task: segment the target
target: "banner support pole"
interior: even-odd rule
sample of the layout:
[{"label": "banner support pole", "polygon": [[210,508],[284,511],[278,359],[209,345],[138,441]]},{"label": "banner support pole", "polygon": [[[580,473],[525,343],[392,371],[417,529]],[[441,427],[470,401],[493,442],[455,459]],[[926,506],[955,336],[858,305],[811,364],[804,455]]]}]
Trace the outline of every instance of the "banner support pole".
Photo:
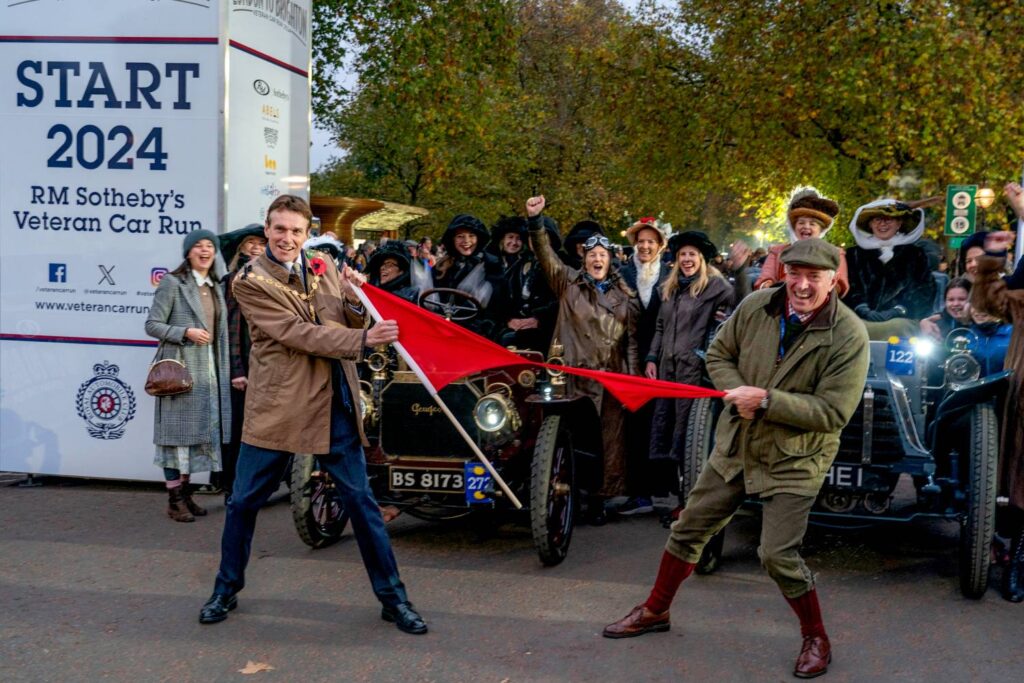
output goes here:
[{"label": "banner support pole", "polygon": [[[484,466],[516,509],[522,509],[522,504],[477,445],[450,410],[433,385],[413,358],[398,340],[392,344],[427,389],[437,404],[473,452],[475,456]],[[360,286],[352,286],[355,292],[363,305],[374,320],[381,321],[382,317],[379,312],[362,290]]]}]

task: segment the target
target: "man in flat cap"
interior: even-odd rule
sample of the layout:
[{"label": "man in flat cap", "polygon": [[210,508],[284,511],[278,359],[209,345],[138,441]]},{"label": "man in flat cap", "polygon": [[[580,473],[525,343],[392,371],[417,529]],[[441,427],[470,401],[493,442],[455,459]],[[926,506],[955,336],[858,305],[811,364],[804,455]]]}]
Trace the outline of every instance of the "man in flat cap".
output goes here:
[{"label": "man in flat cap", "polygon": [[747,496],[759,497],[764,512],[758,557],[800,620],[803,645],[793,673],[807,679],[824,674],[831,659],[830,644],[824,628],[813,576],[799,553],[811,508],[838,449],[840,433],[858,406],[869,363],[869,344],[864,325],[835,293],[840,250],[819,238],[796,241],[780,256],[785,268],[785,286],[762,290],[749,295],[720,330],[707,353],[707,369],[716,388],[725,392],[726,410],[718,421],[714,449],[688,498],[688,505],[673,525],[651,595],[624,618],[606,627],[603,636],[620,639],[670,629],[669,606],[682,581],[692,573],[707,541],[727,524]]}]

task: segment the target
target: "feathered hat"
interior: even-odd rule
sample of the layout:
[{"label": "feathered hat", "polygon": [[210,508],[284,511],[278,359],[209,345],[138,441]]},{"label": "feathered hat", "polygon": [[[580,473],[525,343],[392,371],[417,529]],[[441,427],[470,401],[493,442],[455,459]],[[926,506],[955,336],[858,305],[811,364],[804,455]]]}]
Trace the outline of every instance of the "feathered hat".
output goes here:
[{"label": "feathered hat", "polygon": [[791,243],[798,240],[793,227],[798,217],[807,216],[819,221],[823,225],[822,233],[818,236],[822,239],[831,227],[839,213],[840,208],[837,202],[824,196],[815,188],[811,186],[802,186],[794,189],[789,198],[786,220],[787,230]]}]

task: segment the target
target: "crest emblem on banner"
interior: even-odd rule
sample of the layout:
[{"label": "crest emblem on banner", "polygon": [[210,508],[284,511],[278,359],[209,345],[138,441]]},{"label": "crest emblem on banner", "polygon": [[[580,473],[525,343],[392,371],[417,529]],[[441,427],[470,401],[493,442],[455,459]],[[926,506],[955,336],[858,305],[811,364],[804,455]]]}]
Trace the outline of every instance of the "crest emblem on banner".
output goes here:
[{"label": "crest emblem on banner", "polygon": [[88,433],[94,438],[111,440],[121,438],[124,434],[126,424],[136,415],[136,400],[130,386],[118,378],[119,366],[105,361],[93,366],[94,376],[80,386],[76,396],[77,413],[87,424]]}]

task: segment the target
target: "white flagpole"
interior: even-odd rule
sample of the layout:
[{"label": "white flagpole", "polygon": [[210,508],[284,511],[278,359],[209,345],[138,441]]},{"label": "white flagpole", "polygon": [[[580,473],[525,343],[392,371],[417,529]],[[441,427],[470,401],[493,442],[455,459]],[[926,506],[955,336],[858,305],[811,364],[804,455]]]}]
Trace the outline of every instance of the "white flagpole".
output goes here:
[{"label": "white flagpole", "polygon": [[[443,412],[471,449],[476,457],[485,467],[516,509],[522,509],[522,504],[495,469],[490,461],[480,450],[475,442],[462,426],[439,395],[436,389],[424,373],[418,364],[399,341],[391,343],[423,384]],[[355,285],[354,289],[362,304],[374,319],[379,322],[383,319],[379,312],[360,287]]]}]

